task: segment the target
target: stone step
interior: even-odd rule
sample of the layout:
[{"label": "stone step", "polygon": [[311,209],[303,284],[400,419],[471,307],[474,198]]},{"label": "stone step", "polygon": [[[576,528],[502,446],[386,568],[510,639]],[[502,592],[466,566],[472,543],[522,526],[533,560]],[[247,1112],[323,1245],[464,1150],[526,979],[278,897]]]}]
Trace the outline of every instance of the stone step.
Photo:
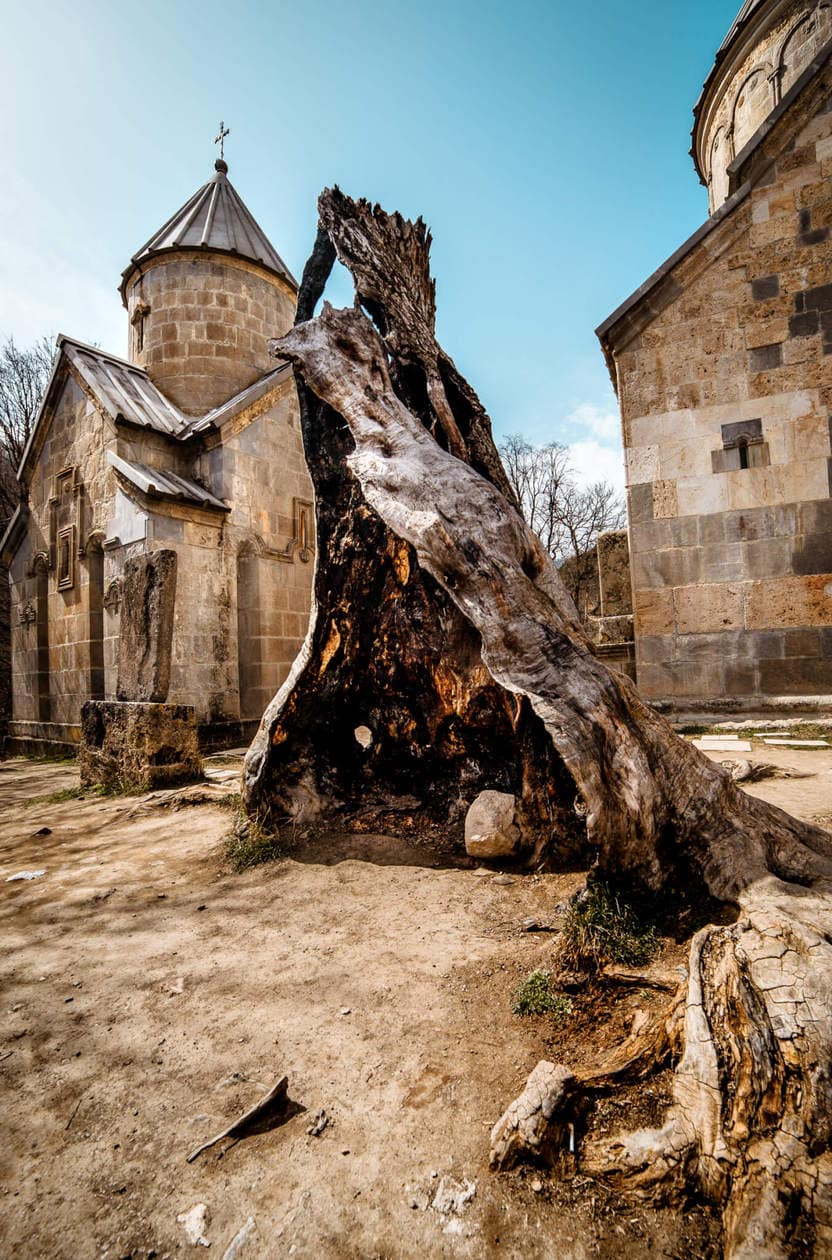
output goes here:
[{"label": "stone step", "polygon": [[830,748],[829,743],[825,740],[802,739],[796,738],[778,738],[766,737],[763,742],[768,745],[777,746],[814,748]]},{"label": "stone step", "polygon": [[703,751],[750,752],[752,748],[751,743],[737,738],[703,737],[692,741],[695,747]]}]

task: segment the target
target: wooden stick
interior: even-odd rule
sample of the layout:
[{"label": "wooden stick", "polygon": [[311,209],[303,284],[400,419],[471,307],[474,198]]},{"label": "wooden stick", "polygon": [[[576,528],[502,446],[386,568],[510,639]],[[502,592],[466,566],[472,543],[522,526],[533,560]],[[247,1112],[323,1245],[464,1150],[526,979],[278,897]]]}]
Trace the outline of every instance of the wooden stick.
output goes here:
[{"label": "wooden stick", "polygon": [[244,1113],[229,1126],[210,1140],[201,1145],[187,1156],[187,1162],[193,1162],[200,1154],[220,1141],[224,1138],[240,1134],[245,1127],[264,1113],[274,1102],[285,1099],[288,1088],[288,1076],[284,1076],[252,1107]]}]

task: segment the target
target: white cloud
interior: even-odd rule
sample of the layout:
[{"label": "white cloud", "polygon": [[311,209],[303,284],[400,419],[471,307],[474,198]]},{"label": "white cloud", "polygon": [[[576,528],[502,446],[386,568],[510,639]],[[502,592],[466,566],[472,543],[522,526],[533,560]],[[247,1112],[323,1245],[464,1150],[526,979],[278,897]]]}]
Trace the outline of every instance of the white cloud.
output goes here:
[{"label": "white cloud", "polygon": [[573,467],[579,484],[588,485],[598,481],[607,481],[623,494],[625,483],[624,460],[621,439],[621,428],[619,415],[614,403],[610,406],[600,406],[590,403],[581,403],[574,408],[564,420],[568,437],[575,433],[575,439],[567,442]]},{"label": "white cloud", "polygon": [[605,445],[620,446],[621,427],[618,411],[612,408],[601,407],[588,403],[581,403],[566,418],[565,423],[573,428],[590,433]]},{"label": "white cloud", "polygon": [[602,445],[596,440],[590,438],[568,444],[570,460],[578,485],[585,486],[601,481],[609,482],[619,493],[623,493],[625,484],[624,459],[620,446],[618,448]]}]

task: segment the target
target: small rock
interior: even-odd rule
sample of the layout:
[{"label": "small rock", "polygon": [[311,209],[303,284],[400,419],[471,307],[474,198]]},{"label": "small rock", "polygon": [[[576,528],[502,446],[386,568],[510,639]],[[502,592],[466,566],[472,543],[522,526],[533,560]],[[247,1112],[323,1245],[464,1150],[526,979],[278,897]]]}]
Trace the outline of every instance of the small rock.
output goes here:
[{"label": "small rock", "polygon": [[509,886],[514,884],[514,879],[507,875],[500,875],[493,880],[494,884],[501,886]]},{"label": "small rock", "polygon": [[176,1219],[183,1227],[188,1243],[192,1246],[201,1245],[208,1248],[211,1244],[204,1236],[208,1223],[208,1206],[203,1203],[197,1203],[185,1212],[179,1214]]},{"label": "small rock", "polygon": [[49,826],[44,826],[31,833],[31,838],[43,837],[52,834],[52,830]]},{"label": "small rock", "polygon": [[317,1137],[322,1133],[329,1123],[329,1119],[325,1111],[322,1109],[316,1115],[306,1131],[307,1135]]},{"label": "small rock", "polygon": [[476,1193],[476,1183],[464,1178],[460,1181],[449,1175],[442,1177],[437,1188],[432,1204],[433,1209],[443,1215],[459,1214],[474,1197]]},{"label": "small rock", "polygon": [[183,977],[177,977],[174,984],[168,986],[167,990],[170,995],[181,995],[184,991],[185,984]]},{"label": "small rock", "polygon": [[351,1008],[347,1007],[342,1007],[338,1013],[342,1016],[347,1016],[351,1014]]},{"label": "small rock", "polygon": [[467,854],[481,858],[490,859],[512,856],[516,852],[520,838],[520,830],[515,824],[515,798],[513,794],[487,790],[478,795],[467,812],[465,823],[465,846]]},{"label": "small rock", "polygon": [[534,1180],[531,1184],[531,1188],[534,1193],[538,1194],[542,1193],[543,1189],[543,1183],[539,1180]]},{"label": "small rock", "polygon": [[43,876],[46,873],[45,868],[36,870],[24,870],[7,877],[5,882],[26,881],[30,881]]}]

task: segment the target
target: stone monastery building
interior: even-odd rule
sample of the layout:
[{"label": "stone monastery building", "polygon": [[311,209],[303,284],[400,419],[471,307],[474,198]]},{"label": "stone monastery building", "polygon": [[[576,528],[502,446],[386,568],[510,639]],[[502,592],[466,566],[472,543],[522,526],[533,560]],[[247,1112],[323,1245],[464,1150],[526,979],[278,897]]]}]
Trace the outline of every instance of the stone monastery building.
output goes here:
[{"label": "stone monastery building", "polygon": [[677,704],[706,699],[723,708],[726,698],[754,708],[779,696],[798,706],[805,697],[832,697],[832,174],[832,3],[828,0],[747,0],[722,45],[695,109],[692,156],[710,197],[711,218],[598,329],[620,403],[626,459],[638,687],[646,699]]},{"label": "stone monastery building", "polygon": [[305,633],[310,605],[314,517],[311,485],[304,462],[295,387],[290,366],[275,366],[266,343],[292,326],[298,285],[228,180],[222,158],[214,176],[134,255],[122,276],[121,291],[130,326],[130,356],[126,361],[61,335],[49,384],[19,474],[26,497],[3,539],[2,552],[10,570],[13,700],[8,746],[18,750],[78,743],[81,705],[87,699],[116,699],[122,574],[129,556],[164,549],[177,552],[172,644],[163,671],[167,693],[152,698],[194,707],[204,745],[238,741],[250,733],[288,671]]}]

